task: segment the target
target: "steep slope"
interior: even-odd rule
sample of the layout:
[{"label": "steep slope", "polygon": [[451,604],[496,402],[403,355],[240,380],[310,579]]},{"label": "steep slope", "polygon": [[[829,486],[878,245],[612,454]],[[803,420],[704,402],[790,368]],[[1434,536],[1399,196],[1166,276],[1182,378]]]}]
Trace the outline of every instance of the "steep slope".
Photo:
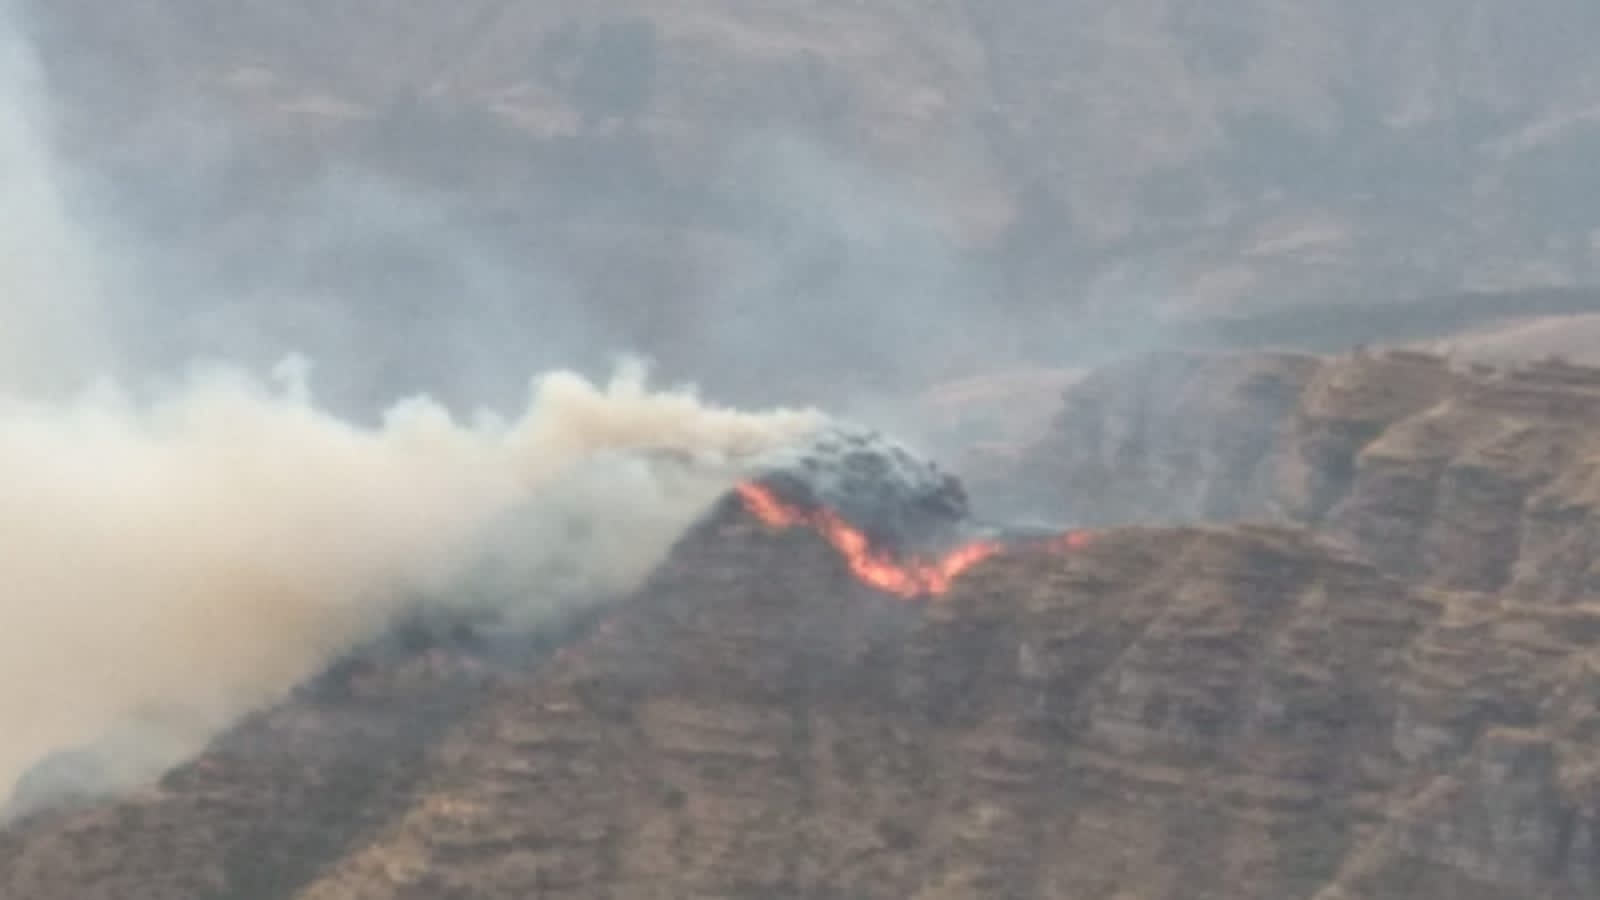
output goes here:
[{"label": "steep slope", "polygon": [[[0,893],[17,900],[127,896],[348,898],[559,897],[1283,898],[1588,896],[1597,877],[1593,690],[1600,607],[1529,605],[1484,595],[1415,590],[1294,527],[1107,529],[1072,553],[1019,552],[981,563],[946,596],[914,604],[863,590],[827,544],[805,529],[771,532],[728,500],[605,626],[540,669],[482,693],[406,774],[360,810],[380,820],[338,825],[308,848],[300,825],[348,814],[322,790],[254,790],[246,761],[215,753],[177,774],[151,796],[31,824],[0,842]],[[296,878],[271,885],[239,860],[280,859],[300,855]],[[305,773],[276,772],[274,787],[310,784]],[[149,809],[183,810],[150,826]]]},{"label": "steep slope", "polygon": [[1429,344],[1435,351],[1500,364],[1522,360],[1559,356],[1589,365],[1600,364],[1600,342],[1596,338],[1600,331],[1600,317],[1592,313],[1553,316],[1509,317],[1507,321],[1492,322]]},{"label": "steep slope", "polygon": [[1454,588],[1500,591],[1527,601],[1565,603],[1595,595],[1595,461],[1600,458],[1600,370],[1553,361],[1497,369],[1409,351],[1322,358],[1293,354],[1214,355],[1174,354],[1144,358],[1098,371],[1072,388],[1049,436],[1025,451],[1020,474],[997,471],[987,486],[1000,501],[1093,522],[1262,518],[1315,525],[1388,572]]},{"label": "steep slope", "polygon": [[[493,707],[446,746],[447,765],[406,814],[302,897],[563,896],[1174,897],[1411,896],[1582,896],[1599,872],[1587,838],[1599,813],[1588,790],[1585,736],[1595,712],[1568,698],[1583,693],[1596,609],[1551,613],[1463,596],[1418,594],[1292,530],[1110,531],[1071,556],[1040,554],[994,561],[927,610],[882,610],[834,571],[807,535],[761,539],[736,522],[716,537],[724,563],[686,555],[659,577],[650,600],[548,680]],[[776,573],[809,556],[812,577],[708,590],[707,573],[755,565]]]},{"label": "steep slope", "polygon": [[[491,691],[497,675],[465,647],[418,634],[387,652],[355,654],[275,708],[256,715],[217,740],[200,759],[167,775],[159,784],[116,800],[86,798],[70,810],[36,811],[0,834],[0,895],[85,898],[135,896],[261,898],[283,897],[405,807],[411,788],[426,770],[426,749]],[[61,762],[49,761],[18,790],[23,800],[59,802]]]}]

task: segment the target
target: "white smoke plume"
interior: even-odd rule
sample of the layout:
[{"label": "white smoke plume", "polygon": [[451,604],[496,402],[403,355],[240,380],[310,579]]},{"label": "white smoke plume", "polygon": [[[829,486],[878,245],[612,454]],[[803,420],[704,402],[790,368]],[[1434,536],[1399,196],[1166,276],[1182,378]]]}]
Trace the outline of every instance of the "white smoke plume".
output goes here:
[{"label": "white smoke plume", "polygon": [[0,145],[0,281],[0,387],[34,390],[59,389],[71,370],[80,368],[102,351],[93,301],[95,296],[94,273],[82,233],[72,227],[60,188],[61,180],[42,135],[44,129],[39,70],[28,46],[7,22],[7,7],[0,1]]},{"label": "white smoke plume", "polygon": [[[707,406],[690,390],[652,391],[639,367],[625,367],[605,385],[563,371],[534,378],[527,408],[510,418],[483,414],[465,423],[425,397],[398,402],[376,426],[346,422],[316,405],[303,365],[287,365],[266,380],[226,366],[198,368],[158,389],[98,377],[113,361],[101,311],[114,294],[101,288],[93,246],[68,209],[35,109],[39,94],[33,64],[0,10],[0,313],[0,807],[21,773],[50,752],[87,744],[134,721],[161,721],[165,730],[128,754],[135,769],[168,766],[240,715],[280,696],[354,643],[372,636],[420,595],[449,599],[451,582],[492,548],[515,558],[523,540],[530,559],[549,554],[561,521],[580,511],[603,532],[573,559],[588,590],[619,590],[648,570],[742,465],[815,429],[821,416],[804,410],[753,414]],[[537,616],[547,593],[531,582],[509,596],[518,613]],[[653,465],[642,451],[677,450],[675,466]]]}]

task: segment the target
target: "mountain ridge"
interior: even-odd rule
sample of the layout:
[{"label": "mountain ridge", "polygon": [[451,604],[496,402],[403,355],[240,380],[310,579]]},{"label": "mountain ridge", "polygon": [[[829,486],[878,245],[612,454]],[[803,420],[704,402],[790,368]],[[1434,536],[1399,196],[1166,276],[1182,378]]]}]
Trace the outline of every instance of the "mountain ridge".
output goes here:
[{"label": "mountain ridge", "polygon": [[[331,854],[274,893],[233,861],[293,852],[292,833],[230,829],[229,821],[302,822],[337,790],[295,794],[278,804],[245,789],[240,764],[215,749],[148,794],[25,824],[0,840],[0,888],[22,900],[126,895],[332,898],[773,896],[1262,898],[1585,897],[1600,876],[1592,741],[1600,716],[1592,701],[1600,609],[1586,584],[1587,558],[1567,552],[1492,561],[1493,584],[1478,585],[1444,553],[1431,567],[1398,556],[1373,558],[1397,532],[1433,534],[1438,548],[1485,546],[1463,523],[1498,520],[1499,505],[1368,503],[1376,488],[1426,462],[1441,487],[1454,470],[1514,474],[1529,462],[1495,438],[1505,421],[1545,442],[1590,447],[1584,423],[1567,423],[1560,403],[1589,399],[1600,370],[1548,365],[1495,374],[1404,351],[1330,358],[1291,354],[1156,356],[1091,374],[1071,389],[1053,432],[1030,452],[1083,468],[1147,524],[1101,526],[1073,549],[1006,553],[973,566],[947,594],[911,603],[865,589],[829,544],[807,528],[769,529],[729,496],[681,540],[667,561],[602,627],[536,667],[494,681],[424,745],[422,766]],[[1206,419],[1217,434],[1270,435],[1330,469],[1337,491],[1285,480],[1279,515],[1315,508],[1316,521],[1168,524],[1220,488],[1171,493],[1175,483],[1253,484],[1250,468],[1226,464],[1228,443],[1197,442],[1202,467],[1151,477],[1152,452],[1118,452],[1131,466],[1108,474],[1061,440],[1132,420],[1157,449]],[[1539,483],[1584,478],[1586,454],[1572,449],[1519,483],[1528,524],[1542,520]],[[381,686],[457,658],[446,649],[376,673]],[[1505,417],[1460,433],[1448,404]],[[182,809],[159,829],[132,826],[131,809]],[[262,784],[317,777],[314,766],[279,770]],[[1296,385],[1263,407],[1261,381]],[[1460,458],[1437,450],[1469,435]],[[1539,573],[1525,589],[1512,572]]]}]

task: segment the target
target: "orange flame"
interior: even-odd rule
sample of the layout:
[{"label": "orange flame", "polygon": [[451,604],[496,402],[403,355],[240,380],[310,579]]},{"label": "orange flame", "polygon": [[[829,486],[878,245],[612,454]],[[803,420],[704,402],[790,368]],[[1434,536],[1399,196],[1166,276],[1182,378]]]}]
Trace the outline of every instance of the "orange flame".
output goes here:
[{"label": "orange flame", "polygon": [[[1005,549],[999,542],[981,541],[966,544],[934,560],[899,562],[871,546],[865,534],[828,509],[808,510],[785,503],[763,485],[746,481],[735,488],[748,511],[769,527],[782,528],[802,526],[815,529],[845,558],[853,574],[864,583],[885,592],[907,598],[942,594],[948,591],[957,577],[978,563],[1001,553]],[[611,616],[600,622],[589,636],[557,650],[550,661],[561,666],[581,662],[594,639],[616,632],[621,616]],[[1080,549],[1090,538],[1084,532],[1067,532],[1053,537],[1026,542],[1024,546],[1053,551]]]},{"label": "orange flame", "polygon": [[[932,560],[897,561],[871,546],[865,534],[828,509],[809,510],[786,504],[767,487],[747,481],[736,488],[747,509],[767,526],[778,528],[803,526],[815,529],[844,557],[850,569],[859,580],[882,591],[908,598],[946,593],[959,575],[980,562],[1001,553],[1004,548],[999,542],[981,541],[969,543]],[[1087,540],[1084,534],[1073,532],[1044,542],[1049,548],[1072,549],[1080,546]]]}]

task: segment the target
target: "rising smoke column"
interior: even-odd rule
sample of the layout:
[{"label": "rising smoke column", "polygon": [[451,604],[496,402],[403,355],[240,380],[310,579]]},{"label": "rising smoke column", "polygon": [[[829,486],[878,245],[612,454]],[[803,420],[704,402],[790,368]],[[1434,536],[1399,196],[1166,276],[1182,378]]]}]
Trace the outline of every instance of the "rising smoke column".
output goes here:
[{"label": "rising smoke column", "polygon": [[[506,554],[504,522],[532,541],[559,529],[541,527],[582,516],[601,536],[573,556],[594,590],[621,590],[649,569],[681,531],[754,460],[813,431],[822,417],[802,410],[753,414],[708,406],[689,390],[652,391],[638,367],[625,367],[606,385],[563,371],[534,378],[527,406],[512,417],[483,414],[465,423],[425,397],[400,401],[373,427],[341,420],[315,403],[303,367],[288,366],[268,380],[226,365],[195,369],[162,382],[108,380],[115,352],[93,244],[64,201],[59,170],[40,129],[37,70],[0,4],[0,279],[0,804],[27,767],[53,751],[95,742],[108,734],[141,734],[136,746],[118,747],[124,778],[143,778],[182,758],[243,713],[272,701],[354,644],[373,636],[422,596],[449,604],[453,585],[491,546]],[[499,598],[512,612],[535,621],[548,598],[535,578]],[[648,465],[643,452],[673,450],[673,466]]]},{"label": "rising smoke column", "polygon": [[[320,411],[293,383],[275,389],[233,373],[212,373],[149,405],[91,396],[66,404],[0,403],[0,585],[0,784],[9,784],[26,764],[51,749],[89,740],[128,717],[157,713],[199,737],[309,676],[352,643],[373,635],[419,593],[449,602],[451,581],[475,560],[486,529],[519,510],[536,521],[586,514],[597,528],[628,538],[590,547],[589,567],[624,580],[645,573],[678,534],[728,484],[726,472],[810,431],[816,419],[805,412],[752,415],[706,407],[688,392],[651,392],[637,372],[625,372],[600,387],[567,372],[543,376],[522,417],[465,426],[425,399],[398,404],[378,428],[360,428]],[[569,472],[599,460],[611,470],[594,484],[632,483],[629,496],[562,491],[558,503],[540,503]],[[697,455],[675,479],[654,478],[622,449],[678,448]],[[538,606],[539,584],[504,602]]]},{"label": "rising smoke column", "polygon": [[0,392],[21,390],[38,391],[59,389],[98,355],[106,362],[95,307],[95,270],[85,233],[72,225],[61,187],[63,178],[42,137],[45,120],[41,75],[31,49],[10,21],[8,0],[0,0],[0,203],[5,215],[0,215]]}]

